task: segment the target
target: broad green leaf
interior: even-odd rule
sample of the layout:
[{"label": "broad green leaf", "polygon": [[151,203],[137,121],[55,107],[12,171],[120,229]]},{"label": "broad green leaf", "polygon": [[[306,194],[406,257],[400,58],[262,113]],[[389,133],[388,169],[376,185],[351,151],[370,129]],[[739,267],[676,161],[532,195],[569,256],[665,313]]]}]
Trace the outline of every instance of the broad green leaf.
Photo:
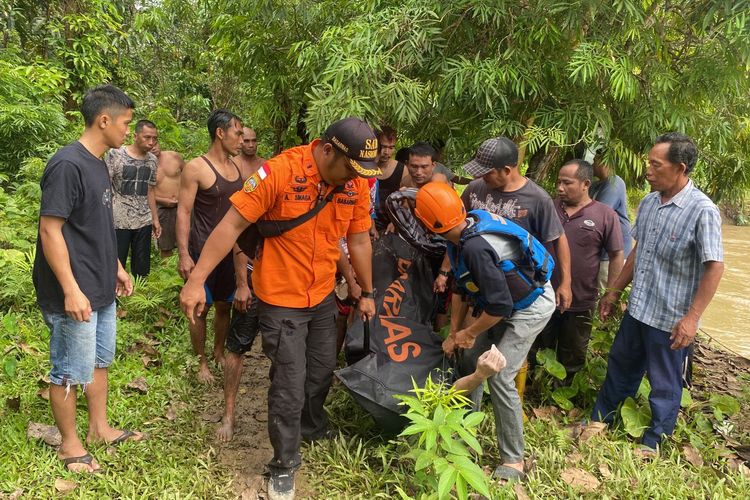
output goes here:
[{"label": "broad green leaf", "polygon": [[490,497],[489,486],[489,480],[480,466],[465,457],[456,457],[453,462],[463,477],[471,486],[475,490],[486,497]]},{"label": "broad green leaf", "polygon": [[433,452],[429,451],[422,451],[417,458],[415,462],[415,470],[418,471],[423,469],[431,465],[435,456]]},{"label": "broad green leaf", "polygon": [[732,416],[739,412],[740,406],[738,400],[730,395],[720,394],[713,394],[709,399],[709,404],[713,406],[716,409],[720,410],[724,415]]},{"label": "broad green leaf", "polygon": [[467,483],[460,471],[459,471],[456,477],[455,484],[456,490],[456,494],[459,500],[463,500],[467,499],[468,495],[467,487]]},{"label": "broad green leaf", "polygon": [[11,356],[6,357],[3,365],[5,373],[11,378],[15,376],[17,364],[17,360]]},{"label": "broad green leaf", "polygon": [[626,432],[634,437],[641,437],[651,421],[651,411],[648,405],[639,406],[634,399],[628,397],[623,404],[620,410],[621,415]]},{"label": "broad green leaf", "polygon": [[433,419],[434,424],[438,426],[442,426],[444,424],[445,420],[445,411],[443,407],[439,405],[435,408]]},{"label": "broad green leaf", "polygon": [[687,388],[683,388],[682,390],[680,406],[684,408],[685,408],[693,404],[693,401],[690,393],[688,389]]},{"label": "broad green leaf", "polygon": [[468,428],[477,427],[484,419],[486,415],[482,412],[473,412],[464,418],[464,426]]},{"label": "broad green leaf", "polygon": [[452,410],[447,413],[445,421],[448,424],[452,426],[455,425],[461,425],[463,422],[463,412],[460,410]]},{"label": "broad green leaf", "polygon": [[639,386],[636,397],[640,399],[647,400],[651,391],[651,386],[649,380],[645,377],[643,377]]},{"label": "broad green leaf", "polygon": [[439,427],[438,426],[438,431],[441,438],[444,443],[448,443],[452,441],[453,441],[452,436],[453,432],[452,431],[448,426],[443,425]]},{"label": "broad green leaf", "polygon": [[419,434],[433,427],[431,423],[430,425],[422,424],[413,424],[404,429],[399,435],[402,436],[407,436],[412,435]]},{"label": "broad green leaf", "polygon": [[564,380],[567,375],[565,368],[556,358],[556,354],[554,350],[550,349],[544,349],[537,352],[537,361],[543,366],[546,371],[559,380]]},{"label": "broad green leaf", "polygon": [[437,455],[433,462],[435,470],[438,474],[441,474],[450,464],[446,458],[438,456]]},{"label": "broad green leaf", "polygon": [[464,442],[473,449],[476,453],[481,455],[482,451],[481,446],[479,442],[471,433],[464,429],[459,429],[458,432],[459,435]]},{"label": "broad green leaf", "polygon": [[566,410],[571,410],[574,406],[570,399],[572,397],[576,395],[577,389],[573,387],[569,386],[566,386],[555,389],[552,393],[552,397],[555,402],[562,408]]},{"label": "broad green leaf", "polygon": [[431,450],[436,447],[437,437],[437,431],[434,429],[428,429],[423,435],[425,439],[425,447],[427,451]]}]

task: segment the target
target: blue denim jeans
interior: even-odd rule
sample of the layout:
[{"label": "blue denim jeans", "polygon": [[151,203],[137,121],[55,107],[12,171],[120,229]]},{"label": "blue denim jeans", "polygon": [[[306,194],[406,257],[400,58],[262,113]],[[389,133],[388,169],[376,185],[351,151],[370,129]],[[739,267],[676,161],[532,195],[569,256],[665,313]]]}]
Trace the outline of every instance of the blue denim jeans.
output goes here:
[{"label": "blue denim jeans", "polygon": [[89,322],[79,322],[62,313],[53,312],[42,310],[43,317],[50,331],[50,361],[52,366],[49,377],[52,384],[68,386],[77,385],[85,385],[93,381],[94,368],[108,368],[113,361],[116,345],[116,307],[114,303],[92,312]]}]

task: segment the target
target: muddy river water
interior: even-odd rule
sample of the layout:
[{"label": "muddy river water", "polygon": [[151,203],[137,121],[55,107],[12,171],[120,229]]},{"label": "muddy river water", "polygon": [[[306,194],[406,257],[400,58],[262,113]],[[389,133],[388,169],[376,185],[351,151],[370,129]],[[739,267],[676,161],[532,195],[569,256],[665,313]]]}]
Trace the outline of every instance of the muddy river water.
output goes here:
[{"label": "muddy river water", "polygon": [[725,262],[725,270],[716,295],[704,314],[701,323],[701,329],[720,342],[734,351],[750,359],[750,226],[742,226],[724,225],[722,229],[723,235]]}]

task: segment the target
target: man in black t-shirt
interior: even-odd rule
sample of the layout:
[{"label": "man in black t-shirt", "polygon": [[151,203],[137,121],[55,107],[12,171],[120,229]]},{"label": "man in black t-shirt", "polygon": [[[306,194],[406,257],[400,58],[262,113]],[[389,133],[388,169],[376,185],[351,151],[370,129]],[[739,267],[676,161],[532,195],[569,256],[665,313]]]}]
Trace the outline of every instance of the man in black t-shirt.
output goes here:
[{"label": "man in black t-shirt", "polygon": [[129,440],[137,441],[143,438],[141,433],[111,428],[106,417],[108,382],[108,368],[114,357],[116,338],[115,296],[132,294],[132,281],[118,261],[113,220],[111,184],[106,164],[101,158],[108,149],[120,147],[126,138],[134,107],[133,101],[119,89],[108,84],[91,89],[84,97],[81,108],[86,127],[80,139],[60,149],[49,161],[42,176],[39,233],[33,275],[39,305],[50,332],[50,401],[55,421],[63,439],[57,454],[68,471],[93,472],[100,468],[78,437],[76,427],[76,386],[82,386],[89,407],[89,427],[86,443],[101,442],[113,445]]},{"label": "man in black t-shirt", "polygon": [[507,137],[496,137],[483,142],[473,160],[463,167],[475,180],[468,185],[461,197],[467,211],[482,209],[511,220],[525,229],[545,245],[549,244],[553,246],[557,259],[557,267],[560,272],[560,282],[555,291],[558,308],[562,313],[570,306],[572,299],[570,263],[570,251],[565,233],[556,213],[551,197],[533,181],[521,175],[517,164],[518,150],[515,144]]}]

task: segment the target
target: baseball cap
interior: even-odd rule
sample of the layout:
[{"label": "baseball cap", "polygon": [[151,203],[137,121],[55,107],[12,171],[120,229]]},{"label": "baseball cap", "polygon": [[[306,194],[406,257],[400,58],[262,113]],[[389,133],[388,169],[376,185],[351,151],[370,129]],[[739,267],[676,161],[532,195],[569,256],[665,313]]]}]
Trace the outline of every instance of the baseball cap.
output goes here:
[{"label": "baseball cap", "polygon": [[475,178],[481,177],[488,173],[494,169],[509,166],[516,166],[518,158],[518,148],[508,137],[496,137],[484,141],[478,149],[474,159],[464,165],[464,169]]},{"label": "baseball cap", "polygon": [[378,140],[372,129],[368,124],[356,117],[350,117],[335,122],[328,127],[324,133],[325,137],[331,142],[334,147],[348,157],[350,166],[360,177],[369,178],[374,177],[382,173],[376,162],[378,151]]}]

